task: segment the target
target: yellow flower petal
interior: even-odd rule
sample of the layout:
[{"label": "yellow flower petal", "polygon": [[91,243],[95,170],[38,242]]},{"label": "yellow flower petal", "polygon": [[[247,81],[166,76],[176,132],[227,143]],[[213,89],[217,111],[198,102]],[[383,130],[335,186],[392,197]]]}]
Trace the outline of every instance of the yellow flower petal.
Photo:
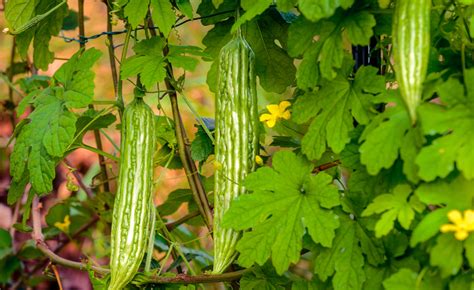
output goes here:
[{"label": "yellow flower petal", "polygon": [[448,219],[452,222],[456,224],[461,223],[463,222],[463,218],[461,212],[458,210],[451,210],[448,214]]},{"label": "yellow flower petal", "polygon": [[260,167],[261,166],[265,163],[263,163],[263,159],[258,155],[256,155],[255,158],[256,165],[257,163]]},{"label": "yellow flower petal", "polygon": [[279,112],[280,112],[279,107],[280,106],[273,104],[271,104],[266,106],[267,110],[272,114],[270,115],[274,115],[278,116]]},{"label": "yellow flower petal", "polygon": [[275,126],[276,122],[276,118],[271,118],[270,120],[266,121],[266,123],[269,128],[273,128]]},{"label": "yellow flower petal", "polygon": [[269,114],[262,114],[259,119],[261,123],[262,122],[265,122],[271,119],[272,117],[273,119],[273,116]]},{"label": "yellow flower petal", "polygon": [[441,232],[444,233],[450,232],[454,232],[458,230],[458,227],[452,224],[444,224],[446,225],[442,225],[440,229]]},{"label": "yellow flower petal", "polygon": [[57,222],[53,225],[62,231],[67,233],[69,231],[69,227],[71,223],[70,220],[70,216],[68,215],[66,215],[63,222]]},{"label": "yellow flower petal", "polygon": [[280,112],[284,112],[290,105],[291,107],[291,103],[287,101],[283,101],[279,103],[279,106]]},{"label": "yellow flower petal", "polygon": [[455,232],[455,235],[454,233],[456,239],[461,241],[465,240],[468,236],[469,235],[467,231],[463,230],[459,230]]},{"label": "yellow flower petal", "polygon": [[289,120],[291,116],[291,113],[288,111],[283,112],[280,117],[286,120]]},{"label": "yellow flower petal", "polygon": [[474,211],[472,210],[467,210],[464,212],[465,218],[465,222],[469,224],[474,223]]},{"label": "yellow flower petal", "polygon": [[467,210],[463,213],[465,214],[465,219],[466,227],[468,231],[474,231],[474,211],[472,210]]}]

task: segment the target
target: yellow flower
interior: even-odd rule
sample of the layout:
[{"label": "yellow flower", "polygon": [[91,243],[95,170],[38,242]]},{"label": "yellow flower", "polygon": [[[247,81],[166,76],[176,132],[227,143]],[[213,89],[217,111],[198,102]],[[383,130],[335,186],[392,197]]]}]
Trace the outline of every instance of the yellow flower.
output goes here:
[{"label": "yellow flower", "polygon": [[69,231],[69,227],[71,223],[70,220],[70,216],[68,215],[66,215],[63,222],[57,222],[53,225],[62,231],[66,233]]},{"label": "yellow flower", "polygon": [[453,224],[445,224],[441,226],[440,230],[442,233],[453,232],[457,240],[463,241],[469,236],[469,232],[474,232],[474,210],[464,210],[464,218],[462,214],[459,210],[453,210],[448,213],[448,218]]},{"label": "yellow flower", "polygon": [[274,127],[276,123],[276,121],[280,118],[287,120],[291,118],[291,114],[287,109],[291,104],[290,102],[286,101],[282,101],[277,105],[275,104],[267,105],[267,110],[268,110],[270,114],[262,114],[260,117],[260,121],[266,123],[266,125],[270,128]]},{"label": "yellow flower", "polygon": [[262,160],[261,156],[257,155],[255,157],[255,161],[257,165],[261,166],[265,163],[263,163],[263,158]]}]

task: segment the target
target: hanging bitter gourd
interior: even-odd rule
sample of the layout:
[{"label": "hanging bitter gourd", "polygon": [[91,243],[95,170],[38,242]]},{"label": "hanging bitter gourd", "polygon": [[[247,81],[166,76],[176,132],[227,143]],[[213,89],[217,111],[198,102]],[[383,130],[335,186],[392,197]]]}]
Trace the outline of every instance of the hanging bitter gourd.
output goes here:
[{"label": "hanging bitter gourd", "polygon": [[409,112],[412,123],[416,123],[416,109],[422,99],[423,83],[426,76],[429,57],[430,43],[430,24],[431,0],[397,0],[393,20],[392,34],[395,72],[400,91]]},{"label": "hanging bitter gourd", "polygon": [[232,200],[238,196],[245,193],[245,189],[242,184],[247,174],[255,169],[255,158],[258,147],[258,118],[256,88],[256,78],[254,70],[254,54],[251,48],[239,31],[234,38],[221,49],[219,60],[218,91],[216,98],[216,133],[215,156],[218,166],[215,175],[214,200],[214,262],[213,273],[222,273],[232,262],[237,254],[235,248],[241,233],[230,229],[221,228],[221,221]]},{"label": "hanging bitter gourd", "polygon": [[127,106],[123,115],[121,139],[121,155],[117,191],[114,202],[111,239],[111,257],[110,261],[111,279],[108,289],[122,289],[132,280],[138,269],[146,251],[151,231],[152,202],[153,182],[153,155],[155,150],[154,123],[154,114],[149,106],[140,98],[136,97],[134,101]]}]

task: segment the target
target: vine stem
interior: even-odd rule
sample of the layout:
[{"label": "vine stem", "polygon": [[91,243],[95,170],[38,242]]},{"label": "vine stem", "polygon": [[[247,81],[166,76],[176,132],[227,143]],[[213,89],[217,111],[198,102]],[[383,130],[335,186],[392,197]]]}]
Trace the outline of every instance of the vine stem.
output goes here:
[{"label": "vine stem", "polygon": [[58,284],[59,290],[63,290],[63,288],[60,276],[56,266],[53,264],[52,263],[51,268],[52,268],[56,278]]},{"label": "vine stem", "polygon": [[339,160],[335,160],[335,161],[323,164],[314,168],[312,171],[312,173],[316,174],[322,171],[327,170],[340,164],[341,164],[341,161]]},{"label": "vine stem", "polygon": [[[181,160],[195,201],[209,231],[212,233],[213,221],[213,216],[202,181],[198,173],[196,165],[192,159],[189,145],[190,143],[187,137],[184,127],[179,109],[177,95],[177,89],[170,80],[173,78],[173,68],[170,62],[166,59],[166,68],[168,77],[165,80],[166,89],[171,92],[168,93],[170,99],[175,127],[175,132],[177,139],[179,156]],[[154,28],[153,21],[149,19],[148,24],[152,36],[158,36]],[[167,45],[163,49],[163,54],[166,58],[169,52],[169,49]]]},{"label": "vine stem", "polygon": [[[79,270],[86,271],[90,269],[100,274],[105,275],[111,271],[107,268],[97,266],[89,265],[85,263],[72,261],[59,256],[51,250],[44,240],[44,237],[42,233],[41,222],[41,213],[40,215],[41,205],[37,196],[35,196],[32,203],[32,218],[33,228],[32,237],[35,241],[38,249],[50,259],[52,263]],[[184,274],[179,274],[174,277],[164,277],[156,275],[152,275],[146,278],[147,283],[170,284],[187,284],[202,283],[225,282],[237,280],[246,272],[250,271],[250,269],[245,269],[239,271],[231,272],[217,275],[207,274],[192,276]]]},{"label": "vine stem", "polygon": [[[85,36],[84,15],[84,0],[78,0],[78,16],[79,38],[82,40]],[[102,155],[98,154],[98,159],[102,177],[106,181],[103,185],[103,191],[109,192],[110,190],[108,179],[107,166],[106,168],[105,159]],[[96,144],[97,148],[101,151],[103,151],[103,147],[101,138],[99,130],[95,129],[93,131]],[[79,45],[81,49],[85,49],[85,42],[81,41]],[[90,109],[94,109],[94,107],[91,103],[89,106]]]},{"label": "vine stem", "polygon": [[[99,149],[82,143],[78,148],[82,148],[98,154],[98,155],[102,157],[104,165],[105,165],[105,161],[104,157],[106,157],[111,160],[118,162],[120,159],[120,158],[106,152]],[[108,178],[106,181],[107,182]]]},{"label": "vine stem", "polygon": [[109,272],[109,270],[105,268],[96,266],[89,266],[85,263],[77,262],[66,259],[59,256],[51,250],[44,240],[44,237],[42,233],[41,221],[41,217],[40,210],[42,206],[39,202],[39,197],[35,196],[32,203],[32,221],[33,227],[32,238],[35,240],[37,248],[44,254],[53,262],[67,267],[82,270],[87,270],[89,267],[95,271],[99,273],[105,274]]},{"label": "vine stem", "polygon": [[[13,83],[14,69],[14,63],[16,47],[16,38],[13,38],[13,40],[11,50],[9,69],[10,67],[7,78],[8,76],[9,81]],[[11,112],[10,119],[12,127],[12,133],[15,128],[15,113],[13,109]],[[14,104],[13,93],[13,89],[10,85],[9,87],[8,94],[9,95],[9,99],[12,105]]]},{"label": "vine stem", "polygon": [[167,231],[171,231],[180,225],[186,222],[191,219],[200,215],[200,212],[198,211],[194,211],[189,213],[183,217],[175,221],[167,223],[165,227],[169,230]]},{"label": "vine stem", "polygon": [[174,277],[169,277],[151,276],[149,282],[164,284],[191,284],[204,283],[225,282],[229,282],[233,281],[238,280],[242,277],[242,275],[250,271],[250,269],[246,269],[242,270],[216,275],[210,274],[205,274],[193,276],[188,275],[184,274],[179,274]]},{"label": "vine stem", "polygon": [[[199,178],[197,168],[192,160],[186,134],[184,128],[179,110],[177,97],[176,93],[170,93],[170,99],[173,113],[173,117],[175,121],[175,130],[178,142],[178,149],[180,158],[182,162],[192,191],[195,199],[197,202],[199,210],[201,213],[209,230],[212,231],[212,214],[202,182]],[[166,80],[166,85],[170,87],[172,86],[170,82]]]},{"label": "vine stem", "polygon": [[107,44],[109,59],[113,83],[114,88],[115,98],[118,102],[118,74],[115,58],[113,35],[109,33],[112,32],[112,20],[111,9],[112,1],[108,0],[107,0],[103,2],[107,7]]}]

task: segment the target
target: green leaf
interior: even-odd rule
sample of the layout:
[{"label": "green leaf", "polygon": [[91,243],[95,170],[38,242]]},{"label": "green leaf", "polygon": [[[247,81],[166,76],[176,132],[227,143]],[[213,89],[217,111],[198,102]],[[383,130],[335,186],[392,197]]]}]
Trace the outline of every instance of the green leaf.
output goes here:
[{"label": "green leaf", "polygon": [[[29,180],[29,173],[26,169],[25,171],[23,167],[23,171],[19,178],[17,178],[17,180],[13,179],[10,185],[10,187],[8,193],[7,204],[11,205],[15,203],[19,200],[20,200],[23,195],[25,191],[26,185],[28,184]],[[26,163],[23,163],[21,166],[25,166]]]},{"label": "green leaf", "polygon": [[91,103],[94,95],[94,81],[95,73],[91,70],[93,65],[95,64],[102,54],[98,49],[92,48],[84,51],[81,50],[73,55],[70,60],[61,66],[55,73],[53,77],[65,88],[64,96],[65,104],[68,108],[80,108],[85,107]]},{"label": "green leaf", "polygon": [[390,271],[388,268],[373,267],[369,265],[365,265],[364,270],[366,277],[370,278],[366,280],[363,285],[363,289],[380,290],[384,290],[383,284],[382,284],[384,279],[389,275]]},{"label": "green leaf", "polygon": [[[34,26],[16,37],[17,45],[19,53],[23,58],[26,58],[31,41],[33,40],[33,58],[35,66],[43,70],[47,70],[48,66],[54,59],[54,53],[49,50],[49,43],[52,36],[56,35],[60,32],[64,18],[68,12],[67,5],[63,5],[53,12],[44,19]],[[35,1],[35,9],[34,16],[47,13],[52,8],[61,3],[64,0],[54,0],[50,1]],[[29,13],[25,13],[25,18],[21,17],[23,21]],[[30,9],[28,3],[26,9]]]},{"label": "green leaf", "polygon": [[17,270],[21,269],[22,265],[19,259],[15,256],[9,256],[4,259],[0,260],[0,269],[2,269],[2,271],[0,271],[0,284],[5,284],[12,281],[12,276]]},{"label": "green leaf", "polygon": [[142,23],[146,15],[150,1],[151,0],[144,0],[146,1],[138,0],[129,0],[128,4],[125,6],[124,10],[124,14],[128,21],[132,27],[132,28],[136,28],[140,23]]},{"label": "green leaf", "polygon": [[368,263],[375,266],[381,264],[385,262],[385,252],[383,244],[379,239],[377,239],[372,235],[370,235],[366,228],[359,223],[356,223],[356,236],[360,243],[361,250],[366,256]]},{"label": "green leaf", "polygon": [[[72,141],[75,133],[76,115],[68,111],[64,110],[57,103],[52,105],[41,107],[41,109],[37,109],[31,116],[32,122],[40,123],[39,118],[42,120],[47,118],[47,114],[51,114],[51,119],[46,124],[36,124],[39,126],[47,126],[50,131],[50,134],[45,134],[43,138],[43,143],[49,155],[57,157],[61,157]],[[44,113],[44,116],[38,116]],[[52,115],[57,113],[57,116]]]},{"label": "green leaf", "polygon": [[288,24],[282,18],[280,14],[275,11],[270,11],[262,15],[257,21],[252,21],[247,25],[246,34],[246,38],[254,52],[256,57],[255,69],[261,85],[266,91],[280,93],[286,90],[286,88],[294,82],[296,69],[293,63],[293,59],[288,56],[285,46],[281,47],[274,43],[277,41],[282,44],[286,43]]},{"label": "green leaf", "polygon": [[409,269],[404,268],[402,269],[401,269],[396,273],[390,276],[388,279],[384,280],[383,285],[386,290],[400,290],[415,289],[417,288],[416,284],[418,275],[417,273]]},{"label": "green leaf", "polygon": [[[190,0],[177,0],[176,3],[179,10],[187,17],[191,19],[193,19],[193,10]],[[220,1],[224,1],[222,0],[217,0]]]},{"label": "green leaf", "polygon": [[169,53],[166,58],[170,61],[173,66],[183,68],[187,71],[193,71],[196,67],[198,63],[198,60],[188,55],[199,56],[206,56],[201,50],[201,48],[193,46],[181,46],[169,45]]},{"label": "green leaf", "polygon": [[336,68],[341,68],[344,58],[344,53],[343,48],[342,37],[339,30],[335,29],[330,35],[323,43],[320,55],[320,70],[323,77],[329,80],[334,79],[337,75]]},{"label": "green leaf", "polygon": [[297,80],[297,86],[302,89],[305,90],[316,87],[318,83],[319,79],[319,73],[318,58],[321,48],[319,44],[314,44],[308,49],[304,55],[303,59],[298,68],[296,76]]},{"label": "green leaf", "polygon": [[9,27],[14,31],[28,22],[32,18],[33,18],[35,14],[35,10],[36,0],[11,0],[6,2],[5,9],[5,18],[8,23]]},{"label": "green leaf", "polygon": [[242,0],[241,3],[242,8],[247,11],[242,15],[241,15],[233,25],[231,31],[233,33],[244,23],[252,19],[256,16],[259,15],[265,11],[273,2],[273,0],[262,0],[258,1],[248,0]]},{"label": "green leaf", "polygon": [[296,57],[303,54],[311,45],[313,43],[314,35],[318,35],[321,29],[318,25],[314,25],[304,17],[300,15],[290,26],[288,32],[288,54],[293,57]]},{"label": "green leaf", "polygon": [[345,32],[346,31],[353,45],[369,45],[370,39],[373,35],[373,28],[376,24],[375,17],[367,11],[361,11],[354,14],[350,14],[346,19],[345,17],[343,24],[346,28]]},{"label": "green leaf", "polygon": [[203,126],[198,126],[198,130],[196,133],[195,139],[192,141],[191,146],[191,155],[193,159],[194,160],[200,162],[206,161],[209,156],[214,152],[214,146],[212,143],[212,141],[202,127]]},{"label": "green leaf", "polygon": [[437,244],[431,249],[430,254],[430,261],[431,265],[440,267],[441,273],[444,278],[451,275],[456,275],[460,268],[463,260],[462,256],[463,248],[463,243],[455,239],[454,235],[450,234],[442,234],[437,239]]},{"label": "green leaf", "polygon": [[[207,25],[215,24],[224,20],[231,17],[235,17],[235,12],[239,5],[238,1],[232,0],[224,0],[220,6],[217,9],[211,0],[201,0],[197,12],[201,17],[204,16],[215,15],[212,17],[204,17],[201,19],[201,23],[206,26]],[[222,1],[218,0],[216,1]],[[230,31],[230,25],[229,28]]]},{"label": "green leaf", "polygon": [[[66,108],[83,107],[90,103],[93,93],[93,74],[90,69],[101,53],[94,49],[85,51],[80,51],[73,56],[70,61],[63,64],[54,76],[59,86],[52,86],[41,91],[31,101],[35,108],[28,118],[30,122],[23,126],[17,138],[15,146],[11,156],[11,165],[10,172],[13,178],[13,187],[18,186],[12,193],[10,201],[15,200],[22,191],[24,180],[29,174],[31,185],[38,194],[46,193],[52,190],[52,181],[55,176],[55,166],[58,157],[62,157],[73,141],[76,130],[76,124],[77,116]],[[80,97],[76,98],[66,93],[81,89],[84,99]]]},{"label": "green leaf", "polygon": [[469,236],[464,243],[465,255],[471,268],[471,270],[474,266],[474,234],[471,232]]},{"label": "green leaf", "polygon": [[[266,12],[260,17],[249,22],[246,27],[245,37],[255,54],[255,69],[260,81],[260,85],[267,91],[281,93],[285,91],[294,81],[296,69],[293,63],[293,59],[289,57],[286,51],[286,46],[281,47],[275,43],[278,42],[283,45],[287,43],[286,39],[287,35],[288,25],[278,12],[271,10]],[[215,60],[209,72],[207,81],[212,91],[215,92],[217,87],[217,77],[218,65],[217,61],[220,49],[231,39],[230,28],[232,24],[231,20],[214,25],[216,26],[203,38],[203,43],[206,47],[204,52]]]},{"label": "green leaf", "polygon": [[20,259],[25,260],[39,259],[39,258],[43,257],[43,253],[36,247],[36,242],[33,240],[27,240],[21,247],[17,254]]},{"label": "green leaf", "polygon": [[418,178],[417,172],[418,168],[414,162],[414,158],[421,147],[423,142],[423,137],[418,129],[411,126],[409,116],[404,107],[397,105],[386,110],[385,112],[378,116],[378,120],[367,126],[360,140],[365,142],[360,146],[361,160],[362,164],[366,165],[368,171],[371,175],[375,175],[379,173],[381,169],[391,167],[400,155],[404,161],[403,167],[403,171],[411,181],[417,182]]},{"label": "green leaf", "polygon": [[313,117],[314,117],[302,142],[302,148],[304,153],[311,159],[319,159],[326,150],[326,143],[336,153],[340,153],[345,146],[350,141],[349,133],[354,127],[352,119],[354,117],[360,124],[367,124],[374,114],[372,109],[373,105],[371,102],[373,95],[384,91],[384,82],[382,77],[377,75],[377,69],[370,67],[361,67],[356,74],[355,80],[351,82],[344,76],[340,75],[335,79],[331,81],[326,81],[321,85],[321,89],[315,92],[309,92],[298,98],[293,106],[293,121],[303,124]]},{"label": "green leaf", "polygon": [[162,51],[164,44],[163,38],[158,37],[154,37],[149,39],[143,40],[137,43],[134,48],[136,55],[130,57],[125,60],[121,67],[121,78],[125,79],[133,76],[140,75],[142,84],[150,91],[156,84],[156,83],[164,80],[166,76],[164,57]]},{"label": "green leaf", "polygon": [[[76,29],[79,25],[78,20],[78,12],[74,11],[75,10],[68,9],[68,13],[67,14],[63,20],[63,22],[61,30],[67,30],[72,31]],[[88,20],[89,18],[85,16],[84,18],[86,18],[83,20]]]},{"label": "green leaf", "polygon": [[296,5],[298,0],[276,0],[276,2],[278,10],[285,12],[287,12],[291,10]]},{"label": "green leaf", "polygon": [[240,253],[238,261],[243,267],[248,267],[255,263],[262,265],[271,257],[277,273],[280,274],[287,270],[290,264],[299,261],[302,244],[302,238],[306,228],[312,239],[316,242],[327,247],[331,246],[334,235],[334,231],[339,225],[338,216],[328,209],[339,204],[337,189],[332,184],[332,178],[323,172],[315,176],[311,175],[312,167],[310,163],[303,158],[287,151],[276,152],[273,158],[273,169],[264,167],[249,175],[245,182],[246,188],[254,194],[244,195],[233,201],[230,208],[224,217],[223,227],[230,227],[238,230],[253,229],[244,233],[242,238],[237,245],[237,249]]},{"label": "green leaf", "polygon": [[188,189],[177,189],[170,193],[167,198],[165,202],[157,208],[157,209],[160,214],[160,215],[165,216],[170,215],[177,211],[179,208],[183,203],[187,203],[193,200],[192,192]]},{"label": "green leaf", "polygon": [[268,263],[261,267],[253,267],[252,270],[244,274],[240,281],[240,285],[241,289],[251,289],[274,290],[284,290],[286,285],[289,283],[288,279],[283,276],[279,276],[271,265]]},{"label": "green leaf", "polygon": [[342,0],[338,1],[330,0],[321,0],[317,1],[311,0],[298,0],[299,9],[304,16],[311,21],[315,22],[323,18],[327,18],[333,15],[336,9],[340,7],[347,9],[353,4],[354,0]]},{"label": "green leaf", "polygon": [[6,230],[0,228],[0,260],[4,259],[4,258],[12,253],[13,253],[12,244],[12,239],[9,232]]},{"label": "green leaf", "polygon": [[164,116],[155,116],[155,136],[158,140],[158,144],[159,143],[163,145],[167,144],[167,143],[172,145],[177,144],[173,120],[168,117]]},{"label": "green leaf", "polygon": [[[446,177],[456,166],[468,180],[474,178],[474,152],[472,149],[474,146],[474,137],[471,133],[474,129],[474,115],[472,112],[472,106],[474,98],[474,90],[467,90],[467,97],[463,92],[463,85],[457,80],[452,78],[439,86],[438,91],[440,98],[448,104],[445,106],[429,103],[419,107],[419,111],[420,119],[423,125],[424,133],[430,135],[441,134],[441,136],[435,139],[432,144],[423,148],[416,159],[416,162],[420,169],[419,174],[422,179],[426,181],[431,181],[438,177]],[[466,70],[466,83],[470,82],[474,76],[474,69]]]},{"label": "green leaf", "polygon": [[220,7],[219,6],[225,1],[223,0],[212,0],[212,2],[213,4],[216,9]]},{"label": "green leaf", "polygon": [[386,251],[387,256],[389,256],[395,258],[403,256],[407,249],[409,244],[408,243],[408,238],[406,235],[399,231],[395,229],[396,230],[393,230],[391,234],[383,238],[383,244]]},{"label": "green leaf", "polygon": [[447,215],[450,209],[446,208],[438,209],[424,216],[423,220],[419,223],[413,231],[410,240],[410,244],[413,248],[419,243],[427,240],[439,233],[439,229],[443,224],[448,223]]},{"label": "green leaf", "polygon": [[104,111],[97,111],[92,109],[88,109],[77,119],[76,124],[76,130],[75,137],[80,131],[94,130],[106,128],[115,122],[116,118],[114,114],[110,113],[104,114]]},{"label": "green leaf", "polygon": [[176,20],[176,16],[172,6],[169,0],[151,0],[152,14],[153,21],[156,23],[163,35],[167,38]]},{"label": "green leaf", "polygon": [[445,180],[441,180],[433,183],[427,183],[420,185],[416,191],[416,194],[422,202],[428,205],[434,205],[445,206],[462,210],[465,209],[469,209],[474,199],[474,180],[467,180],[460,176],[450,182]]},{"label": "green leaf", "polygon": [[470,274],[469,272],[456,276],[449,284],[449,290],[457,290],[474,289],[474,281],[472,278],[472,269]]},{"label": "green leaf", "polygon": [[365,274],[363,270],[364,260],[356,233],[356,223],[348,218],[344,218],[341,222],[340,228],[336,230],[336,237],[331,248],[323,249],[317,257],[315,261],[315,271],[322,280],[325,281],[336,272],[332,280],[332,284],[335,290],[342,290],[361,289],[362,285],[366,279]]},{"label": "green leaf", "polygon": [[395,187],[392,194],[384,194],[377,196],[369,206],[363,211],[362,216],[369,216],[375,214],[383,213],[380,218],[375,227],[375,231],[378,238],[388,234],[393,229],[395,220],[399,220],[400,225],[404,228],[408,230],[415,216],[415,208],[413,208],[412,204],[408,202],[408,198],[411,194],[413,189],[408,185],[405,184]]}]

